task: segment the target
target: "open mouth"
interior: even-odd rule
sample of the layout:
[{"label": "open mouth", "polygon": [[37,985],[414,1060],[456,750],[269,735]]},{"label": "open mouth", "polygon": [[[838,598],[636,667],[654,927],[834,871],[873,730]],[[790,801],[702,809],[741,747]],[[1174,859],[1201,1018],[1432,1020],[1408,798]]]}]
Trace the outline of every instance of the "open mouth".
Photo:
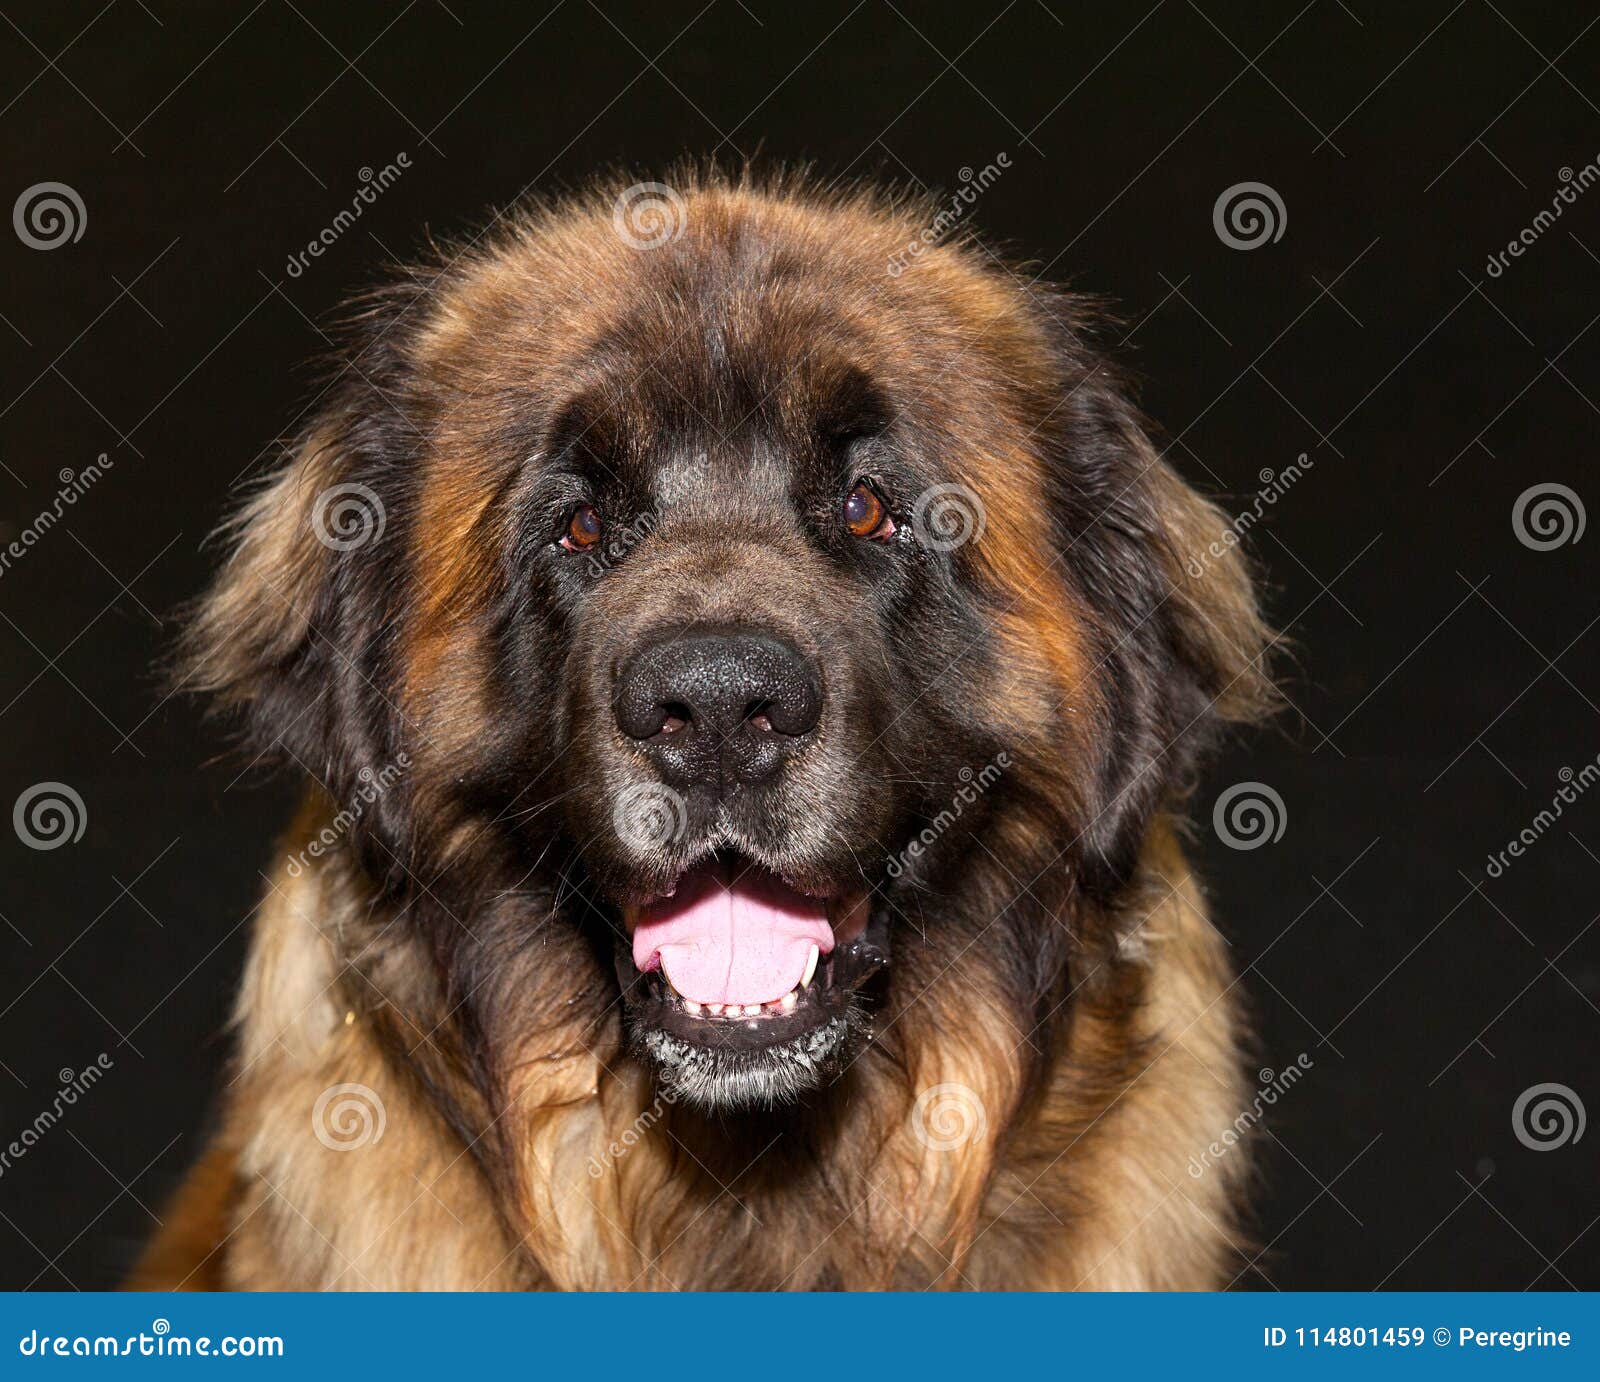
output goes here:
[{"label": "open mouth", "polygon": [[770,871],[738,855],[718,854],[686,873],[671,894],[624,910],[629,945],[619,948],[617,962],[636,1040],[657,1063],[672,1091],[704,1105],[777,1103],[817,1084],[831,1073],[870,1024],[859,991],[888,964],[887,925],[874,915],[864,891],[823,898],[799,892]]}]

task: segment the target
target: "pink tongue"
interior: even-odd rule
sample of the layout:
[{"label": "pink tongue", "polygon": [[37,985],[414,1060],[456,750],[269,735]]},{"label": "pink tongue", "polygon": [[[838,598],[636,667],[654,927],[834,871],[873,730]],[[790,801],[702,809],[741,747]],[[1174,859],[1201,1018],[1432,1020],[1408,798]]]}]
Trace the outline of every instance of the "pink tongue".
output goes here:
[{"label": "pink tongue", "polygon": [[825,955],[834,948],[834,938],[822,901],[799,894],[768,872],[746,865],[731,881],[727,866],[718,864],[694,871],[681,881],[674,896],[649,903],[638,915],[633,934],[633,958],[641,973],[662,967],[678,992],[688,1000],[701,1003],[759,1004],[780,999],[800,982],[813,944]]}]

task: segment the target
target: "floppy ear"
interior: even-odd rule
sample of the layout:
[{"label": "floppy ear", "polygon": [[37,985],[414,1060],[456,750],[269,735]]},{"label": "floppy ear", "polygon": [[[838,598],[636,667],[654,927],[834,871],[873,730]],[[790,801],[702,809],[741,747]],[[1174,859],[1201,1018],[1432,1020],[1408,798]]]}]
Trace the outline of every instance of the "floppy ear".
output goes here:
[{"label": "floppy ear", "polygon": [[1156,521],[1154,537],[1166,587],[1165,610],[1174,655],[1186,678],[1194,716],[1228,722],[1253,722],[1273,710],[1278,698],[1265,660],[1273,639],[1259,612],[1250,564],[1236,532],[1223,511],[1193,489],[1145,443],[1148,461],[1144,479]]},{"label": "floppy ear", "polygon": [[312,520],[317,497],[333,483],[334,460],[329,442],[314,436],[305,441],[282,468],[258,488],[222,528],[220,535],[232,548],[209,592],[193,609],[182,642],[182,684],[214,696],[219,710],[243,712],[252,746],[265,751],[287,731],[293,731],[309,711],[305,686],[297,695],[290,690],[303,681],[319,614],[323,614],[332,552],[317,541]]},{"label": "floppy ear", "polygon": [[1152,814],[1188,794],[1203,756],[1225,723],[1255,721],[1273,708],[1274,692],[1266,658],[1272,638],[1259,613],[1247,558],[1224,512],[1192,489],[1156,451],[1116,371],[1075,342],[1057,434],[1057,512],[1064,531],[1066,559],[1102,630],[1098,677],[1104,700],[1098,777],[1081,856],[1088,887],[1113,892],[1135,869]]},{"label": "floppy ear", "polygon": [[385,669],[386,632],[393,628],[391,583],[382,574],[398,537],[370,466],[365,481],[355,479],[358,423],[342,424],[331,411],[309,430],[286,464],[252,495],[222,531],[233,548],[208,594],[193,609],[180,647],[181,685],[213,695],[217,709],[239,717],[248,749],[264,760],[295,764],[340,803],[395,759],[401,747]]}]

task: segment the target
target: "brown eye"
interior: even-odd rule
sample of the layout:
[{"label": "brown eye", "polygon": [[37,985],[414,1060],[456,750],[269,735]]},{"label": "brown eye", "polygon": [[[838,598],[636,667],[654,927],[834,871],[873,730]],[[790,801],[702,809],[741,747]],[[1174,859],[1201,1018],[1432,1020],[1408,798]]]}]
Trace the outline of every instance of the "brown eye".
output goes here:
[{"label": "brown eye", "polygon": [[560,544],[570,550],[586,550],[593,547],[599,540],[602,532],[602,523],[598,511],[594,506],[586,504],[576,509],[571,516]]},{"label": "brown eye", "polygon": [[894,533],[895,526],[878,494],[867,482],[863,481],[856,484],[844,501],[842,516],[847,531],[855,537],[869,539],[885,539]]}]

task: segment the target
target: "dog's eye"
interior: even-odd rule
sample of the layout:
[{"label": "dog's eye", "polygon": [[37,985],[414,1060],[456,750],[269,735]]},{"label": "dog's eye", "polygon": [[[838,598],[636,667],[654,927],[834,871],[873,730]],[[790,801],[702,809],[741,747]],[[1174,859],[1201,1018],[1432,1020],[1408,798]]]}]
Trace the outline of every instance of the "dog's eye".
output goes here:
[{"label": "dog's eye", "polygon": [[559,544],[570,550],[586,550],[598,543],[602,532],[602,522],[598,511],[593,505],[585,504],[578,507],[571,515]]},{"label": "dog's eye", "polygon": [[856,538],[885,540],[895,532],[895,526],[882,500],[869,483],[860,480],[854,487],[843,502],[842,517],[847,531]]}]

